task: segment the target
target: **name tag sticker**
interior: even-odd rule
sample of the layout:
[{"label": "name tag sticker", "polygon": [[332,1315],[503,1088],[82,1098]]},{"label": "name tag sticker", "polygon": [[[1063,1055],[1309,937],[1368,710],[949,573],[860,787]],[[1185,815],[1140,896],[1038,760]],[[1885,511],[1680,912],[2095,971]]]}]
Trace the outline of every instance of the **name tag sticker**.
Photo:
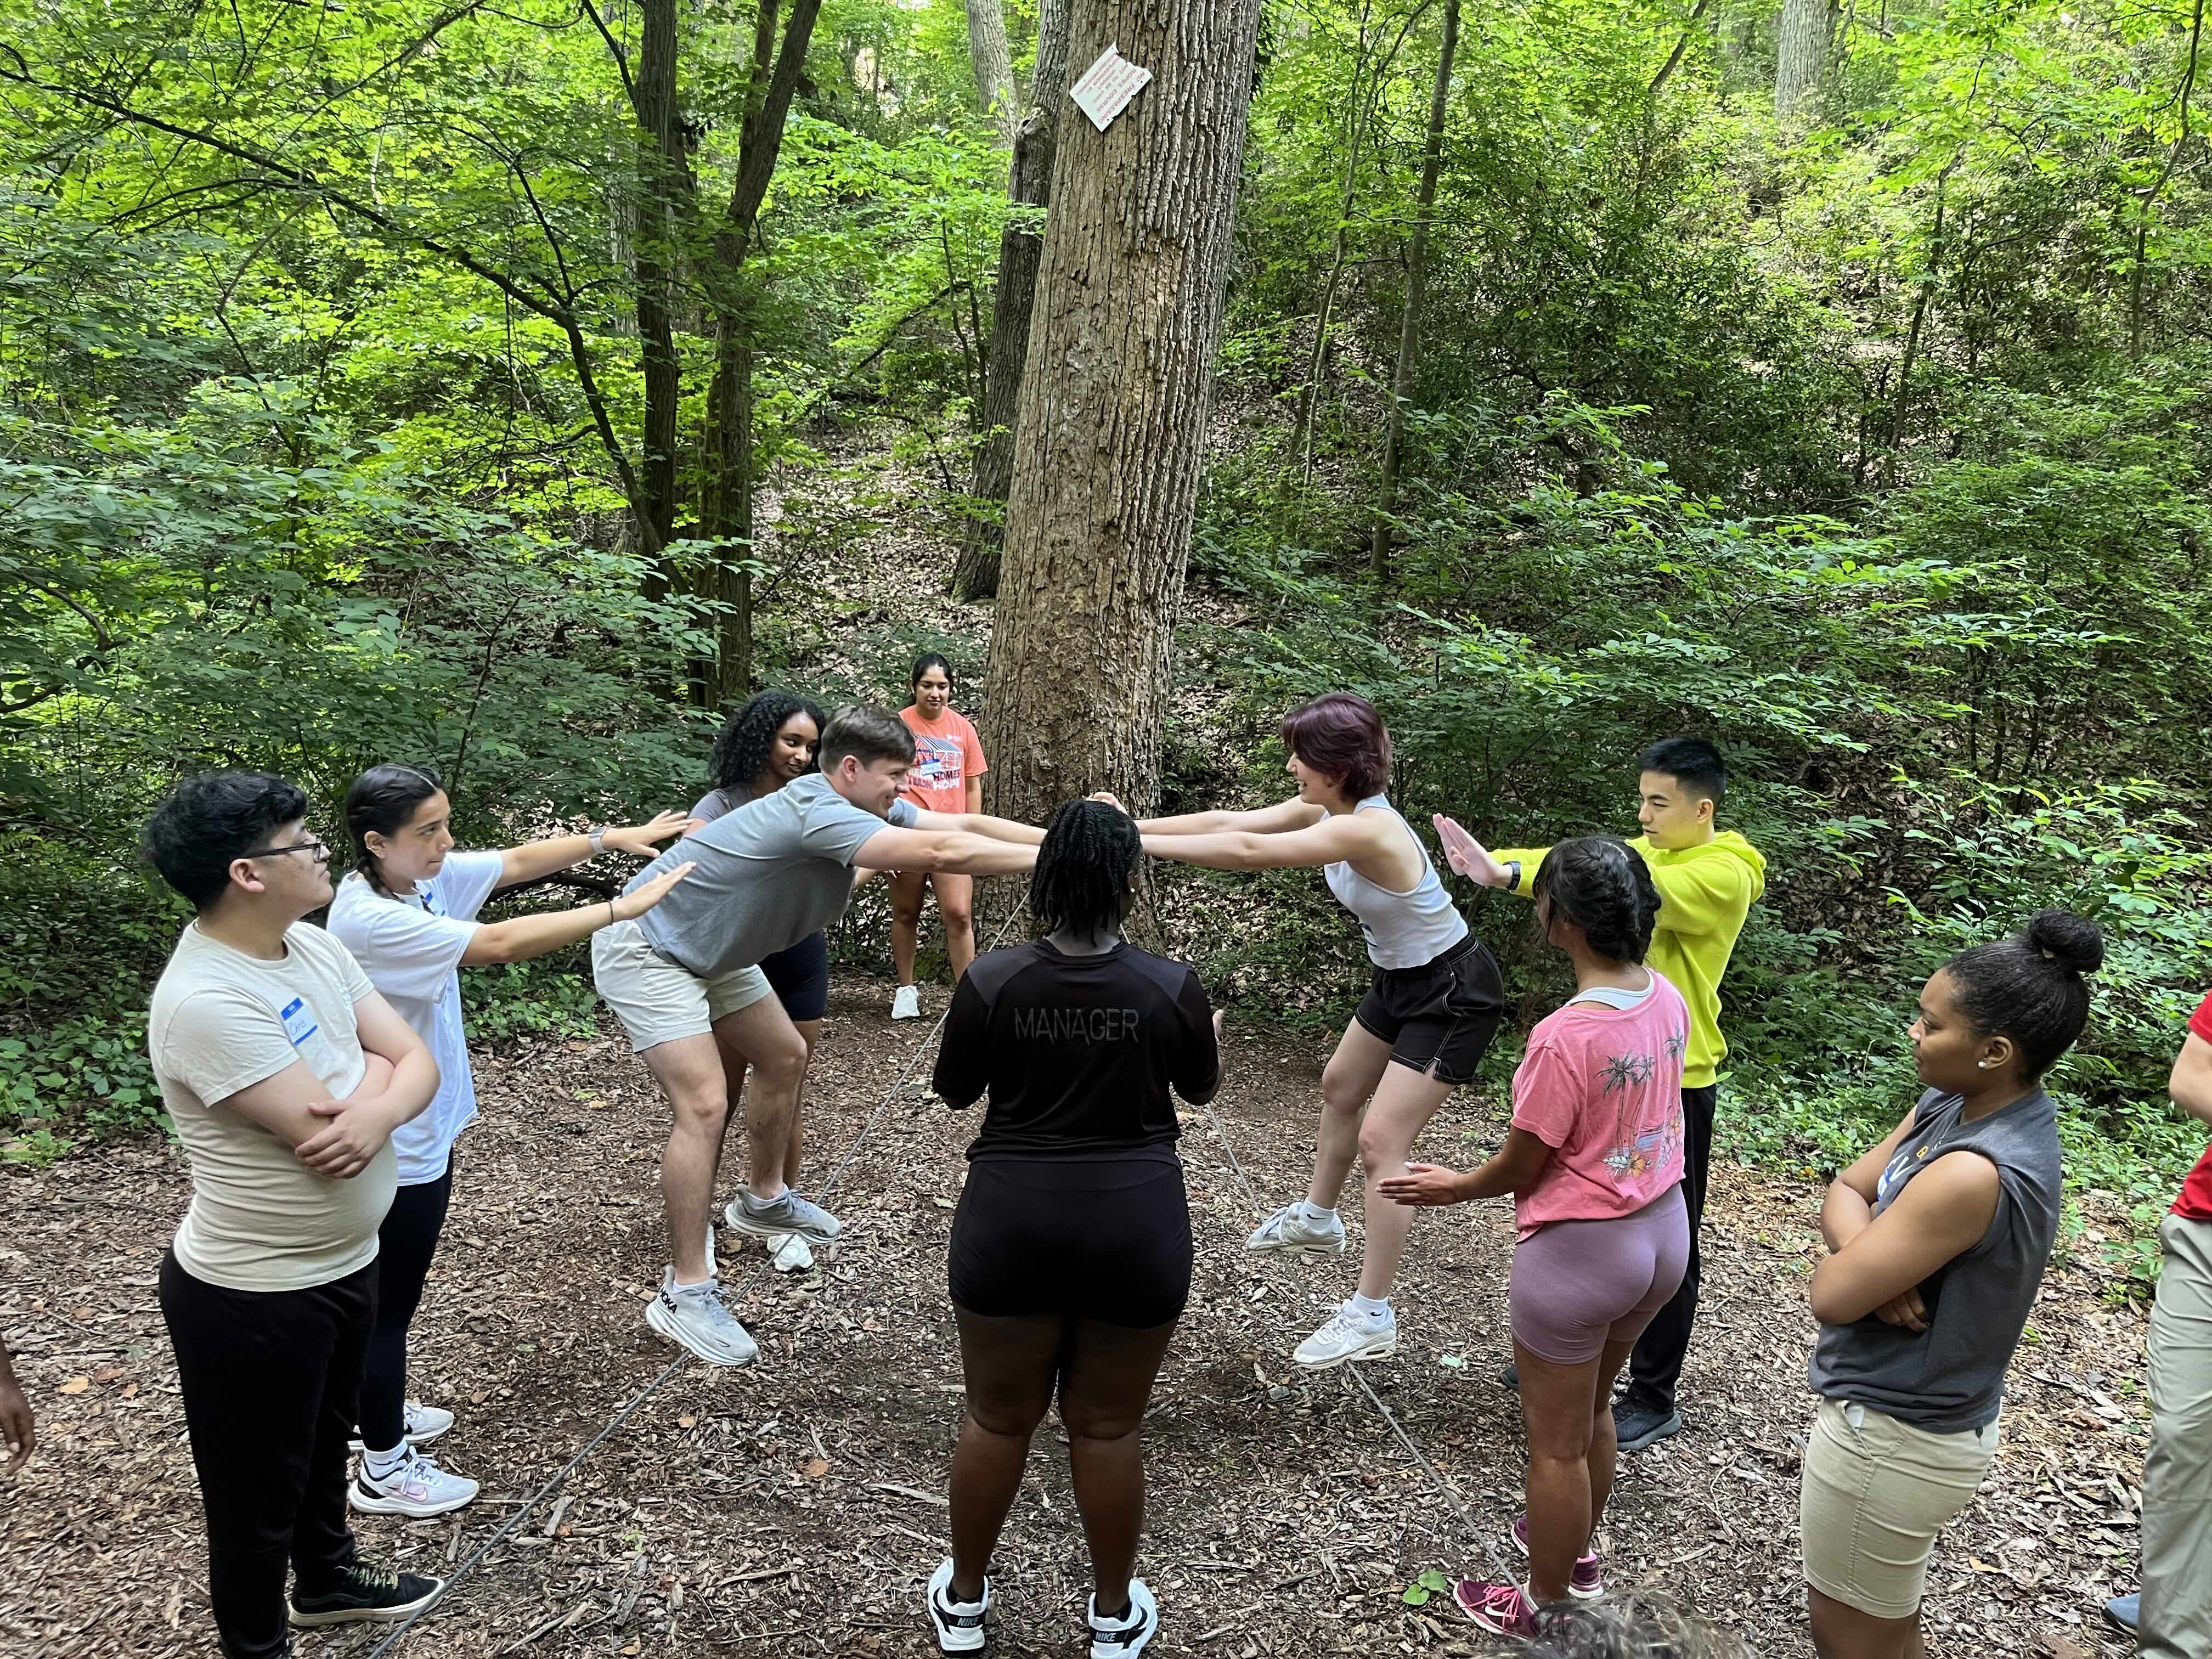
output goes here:
[{"label": "name tag sticker", "polygon": [[295,997],[279,1012],[285,1034],[295,1049],[318,1033],[319,1027],[315,1017],[301,999]]}]

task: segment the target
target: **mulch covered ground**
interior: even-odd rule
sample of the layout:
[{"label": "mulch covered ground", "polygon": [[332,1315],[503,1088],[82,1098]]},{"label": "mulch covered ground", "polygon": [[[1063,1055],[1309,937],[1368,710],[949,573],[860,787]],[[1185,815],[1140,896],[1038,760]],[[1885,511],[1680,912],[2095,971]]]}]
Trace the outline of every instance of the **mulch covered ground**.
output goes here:
[{"label": "mulch covered ground", "polygon": [[[810,1094],[811,1185],[847,1154],[878,1102],[893,1096],[835,1194],[848,1239],[802,1280],[760,1273],[757,1252],[723,1260],[764,1352],[743,1372],[684,1364],[398,1650],[403,1655],[932,1654],[920,1589],[945,1549],[942,1489],[960,1390],[942,1263],[970,1122],[898,1079],[928,1028],[886,1021],[887,987],[842,986]],[[1476,1568],[1518,1507],[1518,1408],[1494,1379],[1506,1353],[1507,1210],[1496,1205],[1421,1218],[1402,1289],[1400,1354],[1362,1374],[1453,1486],[1475,1537],[1356,1385],[1296,1374],[1288,1351],[1350,1287],[1351,1264],[1291,1265],[1245,1256],[1252,1206],[1204,1114],[1188,1115],[1184,1152],[1200,1241],[1198,1285],[1151,1415],[1146,1574],[1164,1601],[1163,1656],[1473,1651],[1476,1632],[1443,1601],[1409,1609],[1402,1592],[1426,1568]],[[369,1552],[432,1573],[465,1559],[675,1356],[641,1317],[664,1260],[655,1176],[666,1121],[645,1073],[612,1036],[483,1063],[484,1117],[463,1143],[453,1220],[420,1323],[415,1394],[460,1413],[437,1453],[485,1485],[473,1507],[428,1522],[362,1522]],[[21,1478],[0,1478],[0,1652],[164,1656],[212,1652],[197,1499],[154,1275],[188,1188],[174,1149],[148,1142],[0,1176],[0,1315],[41,1419],[42,1449]],[[1686,1387],[1691,1431],[1626,1464],[1608,1528],[1610,1581],[1662,1588],[1777,1656],[1808,1656],[1794,1534],[1818,1194],[1809,1185],[1723,1169],[1707,1226],[1707,1302]],[[2130,1570],[2143,1425],[2139,1313],[2102,1305],[2103,1279],[2072,1264],[2055,1272],[2018,1363],[1996,1474],[1939,1547],[1929,1598],[1934,1651],[1952,1655],[2120,1654],[2094,1613]],[[1079,1654],[1086,1559],[1059,1441],[1047,1427],[997,1562],[998,1653]],[[1263,1202],[1286,1202],[1305,1179],[1322,1054],[1233,1032],[1221,1118]],[[1497,1103],[1462,1095],[1423,1142],[1436,1160],[1462,1162],[1499,1135]],[[376,1634],[302,1638],[302,1654],[365,1656]]]}]

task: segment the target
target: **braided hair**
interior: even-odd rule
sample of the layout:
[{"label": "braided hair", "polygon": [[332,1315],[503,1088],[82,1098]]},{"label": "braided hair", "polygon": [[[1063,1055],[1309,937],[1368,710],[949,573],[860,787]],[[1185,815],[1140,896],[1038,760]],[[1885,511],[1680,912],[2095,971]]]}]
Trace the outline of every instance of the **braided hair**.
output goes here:
[{"label": "braided hair", "polygon": [[814,722],[818,734],[828,723],[823,711],[810,699],[784,690],[769,690],[756,694],[730,714],[715,742],[711,765],[713,787],[719,790],[749,791],[769,763],[776,733],[794,714],[804,714]]},{"label": "braided hair", "polygon": [[1582,929],[1591,951],[1617,963],[1641,963],[1645,957],[1661,899],[1644,860],[1616,837],[1585,836],[1558,843],[1546,854],[1534,878],[1532,892],[1547,926],[1552,919],[1565,920]]},{"label": "braided hair", "polygon": [[1066,801],[1056,811],[1037,854],[1028,902],[1039,928],[1048,933],[1064,928],[1079,934],[1098,934],[1119,927],[1127,903],[1133,875],[1142,849],[1139,830],[1128,815],[1107,803],[1085,799]]},{"label": "braided hair", "polygon": [[356,867],[377,892],[391,896],[376,854],[368,848],[367,837],[371,833],[389,836],[408,825],[422,802],[441,792],[442,785],[434,769],[396,763],[377,764],[361,774],[349,787],[344,800],[343,813]]},{"label": "braided hair", "polygon": [[2094,922],[2075,913],[2047,908],[2034,914],[2020,931],[2006,939],[1972,947],[1945,963],[1958,1014],[1978,1036],[2008,1036],[2018,1048],[2022,1079],[2032,1082],[2041,1079],[2081,1034],[2088,1014],[2088,993],[2083,976],[2100,967],[2106,952],[2101,932]]}]

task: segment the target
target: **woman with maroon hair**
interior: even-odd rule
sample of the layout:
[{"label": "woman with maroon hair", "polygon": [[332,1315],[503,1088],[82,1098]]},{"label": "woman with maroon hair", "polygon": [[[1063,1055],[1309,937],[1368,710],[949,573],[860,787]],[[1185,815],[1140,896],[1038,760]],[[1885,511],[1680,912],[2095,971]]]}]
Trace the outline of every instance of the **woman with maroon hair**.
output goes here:
[{"label": "woman with maroon hair", "polygon": [[1412,1212],[1378,1191],[1382,1181],[1403,1175],[1416,1138],[1455,1088],[1471,1080],[1500,1023],[1504,995],[1498,967],[1452,902],[1417,835],[1382,794],[1393,753],[1388,732],[1373,704],[1352,693],[1334,692],[1291,710],[1281,726],[1297,795],[1264,811],[1207,812],[1141,823],[1146,851],[1158,858],[1224,870],[1322,867],[1331,891],[1360,922],[1374,972],[1371,984],[1325,1070],[1315,1173],[1306,1196],[1269,1217],[1248,1240],[1248,1249],[1340,1255],[1347,1243],[1336,1204],[1356,1155],[1364,1168],[1364,1255],[1355,1294],[1295,1352],[1298,1364],[1316,1370],[1394,1354],[1398,1334],[1389,1296],[1409,1233]]}]

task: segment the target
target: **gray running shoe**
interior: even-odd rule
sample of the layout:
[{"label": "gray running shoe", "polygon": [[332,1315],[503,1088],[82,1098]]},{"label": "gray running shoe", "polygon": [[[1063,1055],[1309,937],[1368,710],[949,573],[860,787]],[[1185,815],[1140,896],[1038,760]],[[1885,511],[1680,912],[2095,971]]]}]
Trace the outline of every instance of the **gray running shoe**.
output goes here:
[{"label": "gray running shoe", "polygon": [[1260,1224],[1249,1237],[1246,1247],[1249,1252],[1285,1250],[1310,1255],[1342,1255],[1346,1248],[1346,1231],[1340,1216],[1332,1215],[1328,1219],[1318,1221],[1304,1218],[1297,1203],[1279,1209]]},{"label": "gray running shoe", "polygon": [[718,1283],[712,1279],[696,1285],[679,1286],[675,1284],[672,1267],[665,1269],[659,1291],[646,1310],[647,1321],[655,1330],[681,1344],[702,1359],[716,1365],[743,1366],[757,1358],[757,1344],[722,1302]]},{"label": "gray running shoe", "polygon": [[786,1234],[797,1234],[812,1243],[835,1241],[842,1229],[836,1218],[791,1189],[772,1202],[761,1203],[742,1188],[725,1208],[724,1219],[732,1229],[773,1242]]},{"label": "gray running shoe", "polygon": [[1294,1351],[1293,1359],[1303,1370],[1329,1370],[1349,1362],[1387,1358],[1395,1354],[1398,1330],[1395,1314],[1386,1321],[1374,1322],[1346,1304],[1340,1307],[1328,1321]]}]

